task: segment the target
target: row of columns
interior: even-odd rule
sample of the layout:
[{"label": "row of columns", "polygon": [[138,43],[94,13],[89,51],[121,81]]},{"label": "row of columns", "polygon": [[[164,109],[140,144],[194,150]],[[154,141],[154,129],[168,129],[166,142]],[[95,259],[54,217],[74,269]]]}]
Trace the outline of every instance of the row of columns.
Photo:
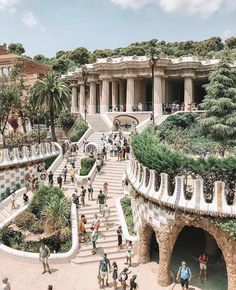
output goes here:
[{"label": "row of columns", "polygon": [[[126,92],[125,89],[125,81],[112,81],[112,106],[114,107],[118,105],[118,98],[120,99],[119,103],[126,106],[126,112],[132,112],[132,108],[135,103],[135,95],[139,94],[138,100],[143,103],[141,92],[141,85],[137,82],[133,76],[128,76],[127,81]],[[166,87],[165,77],[164,79],[162,76],[154,76],[154,115],[162,115],[162,105],[165,101],[164,99]],[[72,112],[77,112],[84,113],[85,107],[85,87],[84,83],[80,83],[79,97],[78,94],[78,83],[71,83],[72,91],[72,97],[71,108]],[[100,113],[104,113],[108,112],[109,108],[110,85],[110,81],[107,77],[101,81],[100,100]],[[96,96],[97,92],[96,87],[96,82],[89,82],[89,96],[87,105],[87,109],[90,114],[96,114]],[[189,104],[193,102],[193,77],[188,76],[184,78],[184,103]],[[134,87],[138,85],[138,88]]]}]

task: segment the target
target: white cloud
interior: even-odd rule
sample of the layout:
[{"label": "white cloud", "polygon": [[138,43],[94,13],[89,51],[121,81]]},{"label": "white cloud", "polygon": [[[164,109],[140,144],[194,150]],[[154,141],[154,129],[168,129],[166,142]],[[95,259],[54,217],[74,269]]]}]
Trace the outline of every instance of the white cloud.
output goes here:
[{"label": "white cloud", "polygon": [[136,9],[140,8],[149,4],[156,4],[160,6],[165,12],[170,13],[176,13],[186,15],[200,15],[204,17],[209,17],[214,13],[220,10],[227,10],[231,11],[236,9],[236,0],[110,0],[114,3],[119,5],[124,8],[131,8]]},{"label": "white cloud", "polygon": [[12,13],[13,12],[15,12],[15,7],[14,7],[18,2],[18,0],[0,0],[0,11],[3,10],[1,11],[5,10]]},{"label": "white cloud", "polygon": [[38,19],[37,19],[32,11],[25,11],[23,14],[22,19],[21,19],[24,24],[29,27],[33,27],[37,25],[38,23]]}]

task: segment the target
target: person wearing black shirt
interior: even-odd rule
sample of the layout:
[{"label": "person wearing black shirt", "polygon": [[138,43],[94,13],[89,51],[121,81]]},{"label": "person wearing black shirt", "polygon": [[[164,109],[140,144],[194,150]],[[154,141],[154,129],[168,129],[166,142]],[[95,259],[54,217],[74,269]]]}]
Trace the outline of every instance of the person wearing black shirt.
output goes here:
[{"label": "person wearing black shirt", "polygon": [[105,194],[101,191],[103,190],[100,190],[97,198],[97,203],[99,204],[99,208],[100,214],[104,208],[105,202],[106,204],[106,199]]}]

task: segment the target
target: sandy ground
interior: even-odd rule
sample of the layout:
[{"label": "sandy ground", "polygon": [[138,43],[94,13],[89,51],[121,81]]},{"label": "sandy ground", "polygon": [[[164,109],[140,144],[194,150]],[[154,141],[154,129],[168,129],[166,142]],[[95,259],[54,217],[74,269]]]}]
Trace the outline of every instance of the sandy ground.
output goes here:
[{"label": "sandy ground", "polygon": [[[0,252],[0,278],[8,277],[11,285],[11,290],[47,290],[48,285],[53,285],[53,290],[94,290],[99,289],[97,282],[98,264],[94,263],[92,264],[76,265],[71,263],[63,264],[51,265],[52,271],[51,275],[47,273],[42,276],[42,266],[40,263],[36,264],[29,264],[14,259]],[[131,272],[130,277],[134,274],[138,275],[137,280],[139,286],[139,290],[162,290],[166,289],[171,290],[178,290],[182,288],[178,285],[173,288],[173,286],[166,288],[161,287],[157,285],[157,280],[158,264],[154,263],[150,263],[146,265],[139,265],[135,263],[136,259],[134,259],[134,263]],[[124,260],[118,261],[119,273],[124,267]],[[110,286],[105,289],[113,289],[113,288],[110,282]],[[197,290],[199,288],[189,288]]]}]

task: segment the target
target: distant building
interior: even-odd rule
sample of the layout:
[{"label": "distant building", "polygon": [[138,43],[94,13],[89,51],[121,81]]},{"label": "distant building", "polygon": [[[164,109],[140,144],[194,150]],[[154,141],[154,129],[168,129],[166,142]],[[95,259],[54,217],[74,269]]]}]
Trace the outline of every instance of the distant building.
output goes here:
[{"label": "distant building", "polygon": [[[25,57],[24,60],[25,63],[24,67],[25,79],[26,85],[32,86],[35,82],[37,80],[43,75],[47,73],[49,69],[49,66],[42,64],[31,59]],[[2,45],[0,45],[0,78],[9,76],[12,69],[16,63],[22,59],[22,56],[17,55],[8,53],[6,44]]]}]

